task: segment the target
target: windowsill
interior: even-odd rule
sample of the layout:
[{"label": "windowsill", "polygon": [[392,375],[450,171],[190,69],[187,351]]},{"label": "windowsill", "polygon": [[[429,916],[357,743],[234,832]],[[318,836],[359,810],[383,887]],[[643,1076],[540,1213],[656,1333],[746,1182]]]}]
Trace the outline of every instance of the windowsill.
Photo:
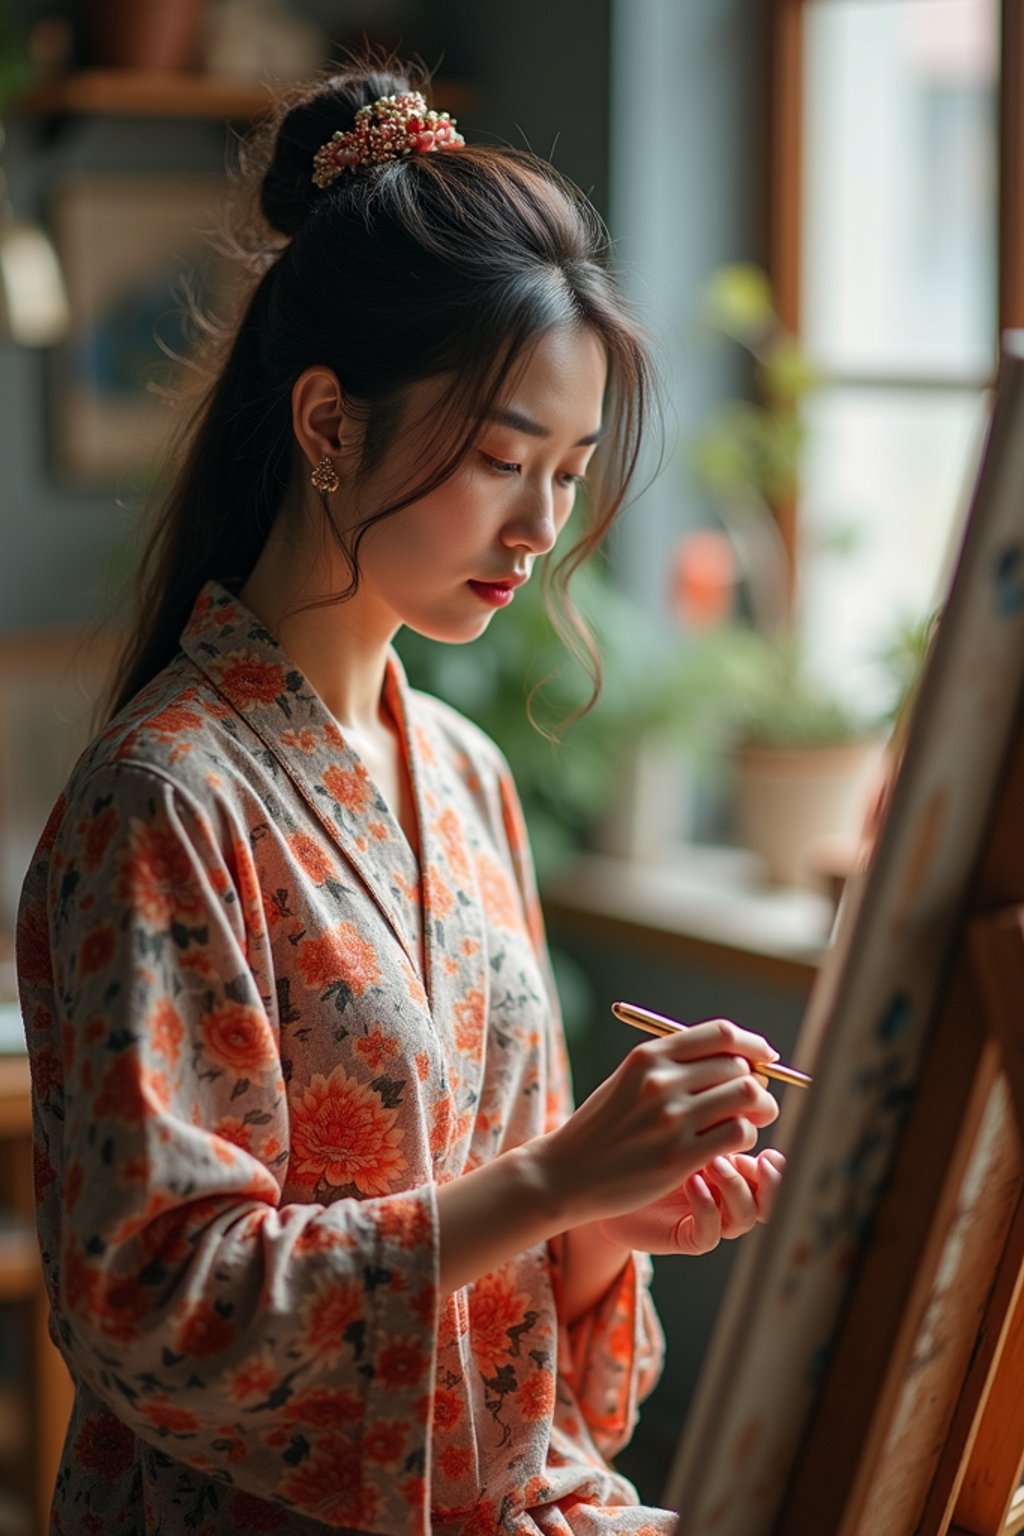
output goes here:
[{"label": "windowsill", "polygon": [[645,865],[596,854],[581,854],[544,880],[541,900],[549,929],[584,930],[623,943],[644,943],[699,963],[743,970],[785,985],[810,987],[828,944],[835,911],[830,898],[812,891],[767,886],[759,876],[759,861],[744,850],[725,846],[693,845],[676,848],[663,863]]}]

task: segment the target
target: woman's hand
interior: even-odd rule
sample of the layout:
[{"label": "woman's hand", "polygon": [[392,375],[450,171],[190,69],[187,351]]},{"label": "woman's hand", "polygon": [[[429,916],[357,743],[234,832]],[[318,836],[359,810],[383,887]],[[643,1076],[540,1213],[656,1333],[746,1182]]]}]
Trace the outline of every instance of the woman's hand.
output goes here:
[{"label": "woman's hand", "polygon": [[[549,1206],[566,1228],[589,1222],[605,1222],[668,1199],[717,1156],[731,1157],[749,1151],[756,1143],[758,1130],[776,1120],[779,1106],[750,1067],[778,1056],[763,1038],[725,1020],[712,1020],[636,1046],[569,1119],[555,1131],[526,1144]],[[741,1219],[750,1195],[745,1178],[737,1177],[747,1193],[731,1184],[732,1172],[713,1182],[728,1205],[726,1221]],[[703,1189],[694,1187],[695,1203],[675,1207],[675,1224],[689,1216],[698,1222],[702,1240],[711,1214],[704,1193],[717,1205],[706,1181]]]},{"label": "woman's hand", "polygon": [[611,1243],[651,1253],[700,1255],[711,1251],[721,1240],[735,1239],[770,1217],[785,1166],[785,1156],[775,1149],[767,1149],[756,1157],[740,1154],[719,1156],[668,1194],[632,1212],[596,1223],[602,1236]]}]

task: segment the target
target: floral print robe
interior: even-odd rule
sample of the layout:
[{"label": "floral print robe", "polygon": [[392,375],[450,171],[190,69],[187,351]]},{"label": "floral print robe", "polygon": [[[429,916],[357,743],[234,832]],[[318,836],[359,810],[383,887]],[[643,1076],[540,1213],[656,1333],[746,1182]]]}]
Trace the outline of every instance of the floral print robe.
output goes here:
[{"label": "floral print robe", "polygon": [[571,1109],[565,1050],[522,813],[506,761],[489,737],[447,705],[410,687],[390,646],[385,687],[411,769],[422,862],[323,703],[277,641],[224,583],[210,580],[197,599],[177,656],[91,744],[76,765],[36,849],[21,897],[17,938],[19,988],[32,1068],[38,1224],[54,1337],[74,1377],[76,1397],[54,1499],[51,1530],[67,1534],[359,1531],[401,1536],[672,1531],[674,1516],[637,1506],[635,1490],[606,1461],[627,1441],[661,1366],[663,1339],[648,1293],[650,1259],[637,1253],[596,1308],[569,1328],[559,1313],[560,1239],[538,1246],[450,1295],[439,1294],[436,1186],[559,1124]]}]

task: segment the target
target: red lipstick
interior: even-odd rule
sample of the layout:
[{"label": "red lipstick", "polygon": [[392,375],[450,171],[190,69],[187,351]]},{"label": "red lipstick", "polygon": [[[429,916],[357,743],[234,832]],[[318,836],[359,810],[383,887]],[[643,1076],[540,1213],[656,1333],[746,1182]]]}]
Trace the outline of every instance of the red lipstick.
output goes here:
[{"label": "red lipstick", "polygon": [[511,601],[514,594],[514,588],[513,584],[493,583],[485,583],[470,580],[467,585],[485,602],[494,607],[504,607]]}]

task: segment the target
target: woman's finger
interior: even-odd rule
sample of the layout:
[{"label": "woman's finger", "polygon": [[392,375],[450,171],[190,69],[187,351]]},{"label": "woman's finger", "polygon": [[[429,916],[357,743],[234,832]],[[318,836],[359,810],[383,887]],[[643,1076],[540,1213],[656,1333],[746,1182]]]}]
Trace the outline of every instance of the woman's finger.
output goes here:
[{"label": "woman's finger", "polygon": [[715,1085],[751,1075],[749,1062],[743,1057],[734,1055],[716,1055],[674,1065],[672,1070],[678,1073],[681,1082],[690,1093],[697,1093]]},{"label": "woman's finger", "polygon": [[719,1154],[732,1156],[754,1146],[757,1140],[758,1128],[742,1116],[727,1118],[696,1135],[687,1155],[691,1156],[695,1150],[700,1157],[703,1167],[715,1156]]},{"label": "woman's finger", "polygon": [[692,1253],[706,1253],[718,1245],[722,1235],[722,1215],[714,1195],[705,1178],[697,1172],[688,1179],[685,1186],[689,1207],[689,1214],[681,1220],[677,1229],[677,1245]]},{"label": "woman's finger", "polygon": [[755,1156],[742,1153],[734,1154],[730,1159],[733,1165],[755,1190],[762,1180],[766,1167],[773,1172],[781,1174],[785,1170],[786,1160],[783,1154],[774,1148],[767,1148]]},{"label": "woman's finger", "polygon": [[739,1153],[731,1156],[730,1161],[740,1174],[752,1185],[756,1185],[759,1175],[759,1158],[745,1153]]},{"label": "woman's finger", "polygon": [[759,1221],[766,1222],[769,1218],[774,1207],[777,1194],[782,1182],[782,1169],[765,1152],[759,1160],[759,1176],[756,1191],[756,1201]]},{"label": "woman's finger", "polygon": [[[734,1117],[743,1117],[759,1128],[771,1124],[779,1114],[778,1102],[757,1081],[754,1075],[748,1072],[730,1081],[718,1084],[693,1095],[691,1114],[694,1128],[698,1136],[722,1120]],[[727,1150],[742,1151],[749,1149],[749,1144],[741,1143]]]},{"label": "woman's finger", "polygon": [[758,1220],[758,1209],[753,1189],[731,1160],[722,1156],[714,1158],[706,1171],[708,1178],[713,1180],[720,1193],[721,1201],[723,1235],[727,1237],[737,1235],[750,1229]]},{"label": "woman's finger", "polygon": [[676,1031],[655,1041],[646,1043],[646,1048],[677,1061],[693,1060],[716,1055],[737,1055],[752,1063],[777,1060],[779,1054],[762,1036],[745,1030],[728,1019],[717,1019],[702,1022]]}]

